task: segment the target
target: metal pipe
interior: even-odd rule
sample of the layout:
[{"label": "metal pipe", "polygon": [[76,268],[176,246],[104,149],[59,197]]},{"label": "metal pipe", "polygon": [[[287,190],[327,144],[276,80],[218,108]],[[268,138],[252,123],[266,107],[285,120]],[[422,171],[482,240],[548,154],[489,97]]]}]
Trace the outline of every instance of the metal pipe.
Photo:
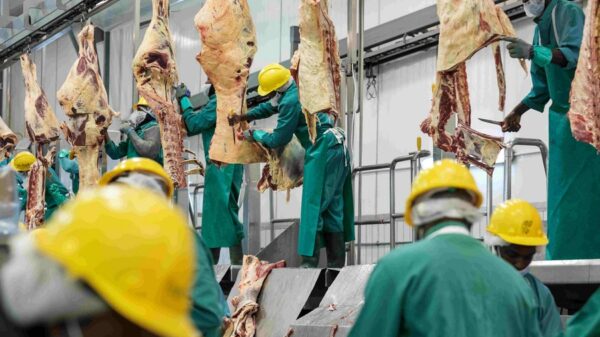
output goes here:
[{"label": "metal pipe", "polygon": [[274,194],[272,189],[269,189],[269,209],[271,222],[270,220],[270,242],[274,242],[273,241],[275,237],[275,230],[274,223],[273,221],[275,216],[274,203]]},{"label": "metal pipe", "polygon": [[412,160],[413,156],[409,155],[396,158],[391,162],[389,175],[390,181],[390,201],[389,212],[390,234],[390,250],[393,250],[395,248],[396,236],[395,219],[393,216],[395,212],[395,171],[397,164],[404,161],[411,160],[411,177],[412,175]]},{"label": "metal pipe", "polygon": [[[347,24],[348,28],[348,56],[345,63],[346,81],[346,102],[347,114],[346,131],[348,138],[348,148],[349,152],[353,157],[354,141],[354,129],[353,131],[355,115],[354,106],[355,93],[354,68],[356,57],[356,33],[357,0],[348,0],[347,9],[348,7],[348,20]],[[355,242],[351,241],[349,246],[348,261],[348,265],[354,265],[356,251]],[[354,161],[352,161],[352,166],[354,169]]]},{"label": "metal pipe", "polygon": [[514,153],[514,146],[522,146],[537,147],[539,150],[542,158],[542,162],[547,178],[548,171],[547,164],[548,156],[548,149],[546,145],[543,141],[539,139],[523,138],[517,138],[512,141],[508,143],[505,152],[504,175],[504,183],[503,200],[505,201],[511,198],[512,194],[512,163],[515,156]]},{"label": "metal pipe", "polygon": [[[358,108],[357,110],[360,115],[359,126],[358,162],[359,167],[363,165],[363,136],[364,114],[364,45],[364,23],[365,19],[364,10],[364,0],[358,0],[359,8],[358,23],[359,21],[358,34],[358,88],[357,92],[358,98]],[[359,197],[359,201],[358,211],[360,216],[362,216],[362,201],[360,197],[362,196],[362,176],[359,176],[358,191]],[[360,247],[362,234],[361,231],[361,226],[358,229],[358,243],[359,249],[357,253],[357,263],[361,265],[361,252]]]},{"label": "metal pipe", "polygon": [[[134,17],[132,37],[133,53],[132,57],[136,58],[135,57],[139,43],[140,37],[140,13],[141,11],[140,0],[133,0],[133,11]],[[132,100],[136,100],[138,94],[137,89],[135,77],[132,80]],[[134,103],[136,102],[131,102]]]},{"label": "metal pipe", "polygon": [[490,222],[493,206],[493,178],[492,176],[488,174],[487,177],[486,199],[486,224],[489,224]]}]

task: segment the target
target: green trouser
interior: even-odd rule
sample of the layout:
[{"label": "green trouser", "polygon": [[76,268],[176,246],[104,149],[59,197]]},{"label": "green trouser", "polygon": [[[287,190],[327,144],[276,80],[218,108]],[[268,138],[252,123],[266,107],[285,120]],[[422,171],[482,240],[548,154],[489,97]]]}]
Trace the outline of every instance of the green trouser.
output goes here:
[{"label": "green trouser", "polygon": [[595,149],[591,145],[575,140],[572,135],[569,121],[566,113],[561,113],[550,110],[549,123],[549,132],[550,144],[549,148],[548,205],[548,258],[556,260],[573,259],[595,259],[600,258],[600,199],[600,157]]}]

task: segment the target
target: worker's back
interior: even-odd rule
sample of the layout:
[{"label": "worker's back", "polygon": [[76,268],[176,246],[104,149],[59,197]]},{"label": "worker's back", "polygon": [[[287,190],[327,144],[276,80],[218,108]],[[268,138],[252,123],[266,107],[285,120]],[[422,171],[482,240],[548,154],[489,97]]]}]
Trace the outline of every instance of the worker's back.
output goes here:
[{"label": "worker's back", "polygon": [[533,293],[522,277],[509,265],[493,255],[478,241],[464,234],[442,234],[435,237],[431,235],[423,241],[395,250],[380,261],[375,269],[365,292],[365,305],[352,332],[353,337],[375,335],[383,337],[401,336],[462,337],[494,337],[539,336]]}]

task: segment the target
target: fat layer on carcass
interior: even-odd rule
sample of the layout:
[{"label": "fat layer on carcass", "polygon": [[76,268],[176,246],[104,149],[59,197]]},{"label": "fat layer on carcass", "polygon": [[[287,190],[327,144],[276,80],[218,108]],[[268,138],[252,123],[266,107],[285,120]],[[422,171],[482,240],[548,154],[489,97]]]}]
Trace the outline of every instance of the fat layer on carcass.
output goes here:
[{"label": "fat layer on carcass", "polygon": [[11,152],[16,145],[18,139],[16,135],[8,126],[0,116],[0,162],[4,159],[9,157]]},{"label": "fat layer on carcass", "polygon": [[340,62],[337,39],[333,22],[328,13],[328,0],[301,0],[300,7],[300,36],[301,42],[298,50],[293,57],[292,70],[299,87],[299,97],[309,129],[310,138],[314,142],[316,138],[316,126],[317,120],[316,113],[323,112],[338,116],[341,108],[341,81]]},{"label": "fat layer on carcass", "polygon": [[177,188],[187,186],[183,155],[184,149],[183,145],[184,131],[181,115],[177,112],[176,107],[173,103],[172,90],[174,86],[178,84],[178,73],[175,61],[174,50],[171,34],[169,28],[169,0],[153,0],[153,15],[149,26],[133,61],[133,71],[139,93],[147,100],[157,117],[160,130],[164,159],[164,166]]},{"label": "fat layer on carcass", "polygon": [[210,160],[220,163],[235,163],[246,164],[266,161],[266,151],[256,143],[235,140],[235,128],[248,129],[248,124],[243,122],[233,127],[228,124],[228,117],[234,115],[242,115],[247,112],[246,97],[247,81],[254,56],[257,50],[255,29],[248,4],[246,0],[207,0],[195,17],[194,21],[202,42],[202,50],[196,57],[215,89],[217,97],[217,118],[215,134],[212,140],[209,153]]},{"label": "fat layer on carcass", "polygon": [[24,54],[20,56],[20,61],[25,84],[25,102],[24,100],[26,130],[31,141],[42,144],[46,144],[59,138],[60,132],[59,122],[52,108],[49,104],[45,93],[38,83],[37,80],[36,65],[32,61],[28,54]]},{"label": "fat layer on carcass", "polygon": [[112,122],[112,118],[118,114],[108,105],[108,97],[99,72],[98,60],[94,44],[94,26],[88,23],[78,35],[79,53],[78,58],[73,65],[64,83],[57,93],[59,104],[69,119],[61,127],[67,140],[72,146],[78,159],[80,183],[80,188],[83,189],[95,186],[99,178],[98,157],[100,147],[104,140],[104,133]]},{"label": "fat layer on carcass", "polygon": [[276,268],[281,268],[285,267],[285,261],[281,261],[274,263],[269,263],[265,261],[260,261],[257,257],[249,255],[245,255],[243,261],[239,286],[240,295],[233,297],[232,304],[235,310],[232,316],[232,321],[224,336],[229,337],[254,337],[256,333],[256,326],[255,315],[258,311],[259,307],[257,301],[264,282],[271,271]]},{"label": "fat layer on carcass", "polygon": [[568,114],[570,120],[572,133],[577,140],[588,143],[600,151],[600,36],[600,3],[596,0],[590,0],[588,6],[586,16],[586,21],[579,59],[574,80],[573,79],[570,96],[570,110]]},{"label": "fat layer on carcass", "polygon": [[285,147],[268,150],[268,161],[263,170],[262,176],[258,183],[257,188],[261,193],[270,188],[275,191],[288,191],[294,188],[301,186],[303,182],[303,175],[305,151],[295,135],[292,139]]}]

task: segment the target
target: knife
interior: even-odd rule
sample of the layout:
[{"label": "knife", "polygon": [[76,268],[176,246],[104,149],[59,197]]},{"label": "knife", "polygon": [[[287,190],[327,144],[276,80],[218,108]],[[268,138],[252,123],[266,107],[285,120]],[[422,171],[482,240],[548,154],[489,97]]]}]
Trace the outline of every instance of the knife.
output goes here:
[{"label": "knife", "polygon": [[496,121],[488,119],[482,118],[477,118],[481,121],[485,123],[493,124],[495,125],[502,126],[503,122],[501,121]]}]

